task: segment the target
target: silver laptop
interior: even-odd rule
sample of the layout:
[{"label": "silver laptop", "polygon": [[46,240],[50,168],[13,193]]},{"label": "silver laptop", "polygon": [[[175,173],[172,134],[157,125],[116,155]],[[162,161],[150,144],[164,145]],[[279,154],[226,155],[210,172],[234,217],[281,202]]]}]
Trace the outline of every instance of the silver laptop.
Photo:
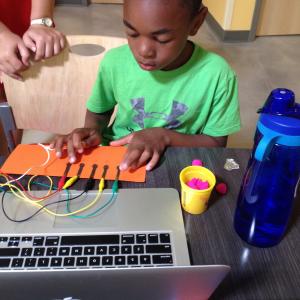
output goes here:
[{"label": "silver laptop", "polygon": [[[81,218],[52,216],[43,211],[27,221],[18,223],[7,219],[2,211],[0,215],[0,287],[2,299],[170,299],[207,299],[226,275],[230,268],[226,266],[190,266],[188,250],[178,192],[173,189],[154,188],[156,189],[120,189],[116,198],[112,200],[112,190],[106,190],[98,201],[87,210],[79,214]],[[20,199],[11,194],[6,193],[3,203],[5,212],[10,219],[17,220],[25,219],[37,210],[35,206]],[[74,211],[92,202],[98,191],[90,191],[86,194],[69,202],[69,210]],[[46,207],[58,214],[68,214],[66,201]],[[67,194],[61,193],[46,202],[62,201],[67,199]],[[70,191],[70,198],[80,195],[80,191]],[[41,197],[45,192],[38,191],[34,194]]]}]

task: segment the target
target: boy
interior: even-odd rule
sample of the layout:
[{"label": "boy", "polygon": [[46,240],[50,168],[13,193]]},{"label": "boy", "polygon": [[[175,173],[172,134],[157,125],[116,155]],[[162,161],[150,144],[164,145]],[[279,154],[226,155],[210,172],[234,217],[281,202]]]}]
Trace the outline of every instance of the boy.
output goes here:
[{"label": "boy", "polygon": [[[100,70],[90,98],[87,103],[87,110],[84,128],[74,130],[71,134],[57,137],[50,146],[56,149],[57,156],[61,158],[63,145],[67,144],[70,162],[76,162],[76,153],[82,153],[87,148],[108,142],[112,146],[128,145],[127,151],[120,165],[120,170],[133,169],[145,164],[147,170],[151,170],[158,163],[160,156],[168,146],[207,147],[226,146],[227,136],[240,129],[239,111],[237,97],[237,85],[235,75],[224,60],[217,55],[207,52],[187,39],[195,35],[205,19],[208,10],[197,0],[124,0],[124,22],[129,45],[110,50],[100,64]],[[111,115],[116,104],[118,104],[118,110],[112,126],[107,127]]]}]

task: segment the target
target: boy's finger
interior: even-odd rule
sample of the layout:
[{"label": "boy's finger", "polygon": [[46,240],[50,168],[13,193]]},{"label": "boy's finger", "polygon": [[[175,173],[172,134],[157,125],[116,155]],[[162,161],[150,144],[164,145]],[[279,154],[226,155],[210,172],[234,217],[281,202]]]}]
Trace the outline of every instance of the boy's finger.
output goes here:
[{"label": "boy's finger", "polygon": [[70,163],[75,163],[76,161],[76,155],[73,143],[73,140],[71,139],[69,139],[67,143],[67,147],[69,160]]},{"label": "boy's finger", "polygon": [[101,141],[100,141],[99,137],[94,135],[89,137],[83,141],[83,147],[86,148],[97,146],[99,145]]},{"label": "boy's finger", "polygon": [[55,145],[56,141],[55,140],[53,141],[49,144],[49,148],[52,150],[55,149]]},{"label": "boy's finger", "polygon": [[77,152],[82,153],[83,151],[83,147],[82,142],[84,138],[84,136],[82,136],[82,135],[78,133],[74,133],[72,137],[72,140],[73,146],[76,150]]},{"label": "boy's finger", "polygon": [[137,168],[138,168],[145,164],[152,156],[152,152],[145,150],[144,151],[140,157],[136,166],[134,167]]},{"label": "boy's finger", "polygon": [[110,145],[113,146],[121,146],[129,144],[132,138],[132,134],[130,134],[120,139],[113,141],[110,142]]},{"label": "boy's finger", "polygon": [[100,139],[98,135],[96,133],[98,132],[95,130],[96,131],[92,130],[93,131],[87,130],[82,130],[73,134],[73,145],[77,152],[79,153],[83,153],[84,149],[99,145],[100,143]]},{"label": "boy's finger", "polygon": [[55,142],[54,144],[55,148],[56,155],[59,159],[60,158],[62,157],[62,149],[64,142],[64,138],[62,137],[58,137]]},{"label": "boy's finger", "polygon": [[131,167],[132,169],[137,164],[140,157],[142,153],[143,152],[139,149],[135,148],[136,149],[128,149],[125,155],[123,160],[120,165],[120,170],[123,171],[124,171]]},{"label": "boy's finger", "polygon": [[151,170],[156,166],[159,161],[160,157],[159,153],[155,152],[154,152],[152,157],[151,159],[146,166],[146,170],[149,171]]}]

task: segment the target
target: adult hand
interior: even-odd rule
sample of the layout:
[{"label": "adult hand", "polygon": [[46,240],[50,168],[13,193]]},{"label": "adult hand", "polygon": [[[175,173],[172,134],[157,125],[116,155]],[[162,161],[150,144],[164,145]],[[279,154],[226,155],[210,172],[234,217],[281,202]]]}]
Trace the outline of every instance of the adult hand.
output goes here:
[{"label": "adult hand", "polygon": [[57,158],[61,158],[62,156],[63,146],[66,145],[69,159],[70,163],[76,163],[76,154],[79,153],[79,154],[83,153],[84,149],[97,146],[101,143],[101,137],[97,130],[92,128],[80,128],[73,130],[70,134],[64,135],[57,135],[51,143],[49,148],[55,149]]},{"label": "adult hand", "polygon": [[29,62],[30,52],[21,38],[17,35],[8,30],[0,31],[0,73],[2,72],[18,80],[22,80],[22,75],[21,77],[20,72],[25,70],[29,67]]},{"label": "adult hand", "polygon": [[128,148],[122,161],[120,165],[120,170],[123,171],[129,169],[135,169],[147,163],[146,170],[148,171],[154,168],[158,162],[162,154],[169,143],[168,133],[167,129],[161,128],[149,128],[139,131],[135,132],[115,141],[113,141],[109,144],[112,146],[122,146],[128,144]]},{"label": "adult hand", "polygon": [[34,58],[37,61],[42,59],[49,58],[60,53],[66,44],[65,38],[63,34],[58,31],[54,28],[47,27],[43,25],[31,25],[25,33],[24,32],[23,39],[25,45],[35,53]]}]

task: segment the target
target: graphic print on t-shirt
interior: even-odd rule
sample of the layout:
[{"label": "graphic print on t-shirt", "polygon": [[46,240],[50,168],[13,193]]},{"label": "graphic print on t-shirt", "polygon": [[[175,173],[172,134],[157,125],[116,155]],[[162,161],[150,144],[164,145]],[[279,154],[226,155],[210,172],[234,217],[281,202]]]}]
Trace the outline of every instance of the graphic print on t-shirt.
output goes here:
[{"label": "graphic print on t-shirt", "polygon": [[180,127],[181,123],[178,119],[178,117],[182,116],[188,109],[188,107],[184,104],[174,100],[172,103],[172,109],[170,114],[168,114],[161,112],[146,112],[145,109],[145,100],[146,99],[142,98],[131,99],[132,109],[138,113],[134,116],[133,121],[135,123],[142,129],[146,128],[145,127],[144,124],[144,120],[147,119],[156,119],[165,120],[167,124],[163,127],[169,129],[174,129]]}]

